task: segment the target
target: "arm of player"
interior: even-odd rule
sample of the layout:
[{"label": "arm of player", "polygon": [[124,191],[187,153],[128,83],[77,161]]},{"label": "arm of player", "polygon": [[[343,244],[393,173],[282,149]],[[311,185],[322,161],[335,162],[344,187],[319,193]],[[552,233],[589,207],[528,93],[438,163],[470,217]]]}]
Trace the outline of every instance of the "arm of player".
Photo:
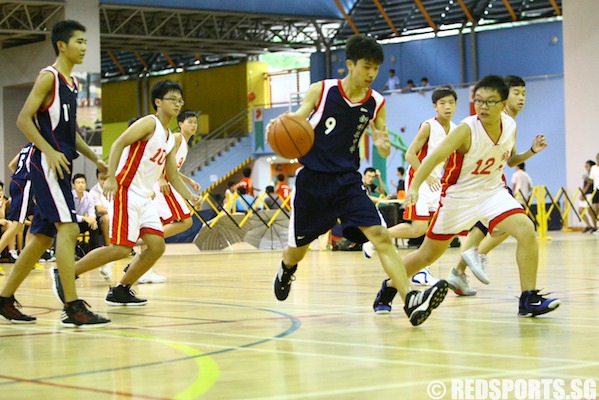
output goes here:
[{"label": "arm of player", "polygon": [[470,149],[470,128],[465,124],[460,124],[458,127],[451,131],[447,136],[432,153],[427,156],[416,172],[406,195],[406,202],[410,204],[416,203],[418,196],[418,192],[419,188],[437,165],[445,161],[453,152],[457,151],[463,155]]},{"label": "arm of player", "polygon": [[13,175],[16,170],[19,157],[19,154],[16,154],[13,159],[9,162],[8,167],[11,172]]},{"label": "arm of player", "polygon": [[201,187],[201,185],[197,182],[189,177],[180,172],[179,173],[179,174],[182,180],[193,189],[196,193],[200,191]]},{"label": "arm of player", "polygon": [[123,150],[128,146],[137,141],[150,136],[154,131],[156,126],[155,119],[149,116],[147,116],[139,119],[126,129],[115,141],[111,147],[108,165],[107,178],[103,186],[103,193],[108,200],[111,201],[117,189],[116,172]]},{"label": "arm of player", "polygon": [[177,192],[190,202],[193,207],[199,207],[201,202],[201,198],[197,195],[192,193],[187,187],[181,178],[177,167],[176,156],[176,150],[172,150],[168,154],[166,158],[165,167],[166,175],[170,183]]},{"label": "arm of player", "polygon": [[509,167],[513,167],[520,164],[524,162],[539,152],[543,150],[547,147],[546,139],[544,134],[537,134],[534,139],[530,149],[522,153],[517,154],[515,144],[510,157],[507,162]]},{"label": "arm of player", "polygon": [[390,153],[390,143],[389,134],[386,125],[386,104],[383,104],[379,111],[375,119],[370,121],[370,127],[374,145],[377,149],[378,153],[385,159]]},{"label": "arm of player", "polygon": [[307,119],[316,107],[322,93],[323,87],[323,82],[321,81],[312,84],[307,91],[303,101],[301,105],[294,113],[303,117]]},{"label": "arm of player", "polygon": [[50,104],[53,100],[52,94],[54,83],[54,77],[50,72],[44,71],[38,75],[33,87],[27,98],[25,103],[20,112],[17,119],[17,126],[30,141],[41,151],[45,154],[47,163],[50,170],[60,179],[64,178],[64,171],[70,174],[70,162],[64,154],[54,149],[43,137],[34,123],[33,120],[36,114],[39,109]]}]

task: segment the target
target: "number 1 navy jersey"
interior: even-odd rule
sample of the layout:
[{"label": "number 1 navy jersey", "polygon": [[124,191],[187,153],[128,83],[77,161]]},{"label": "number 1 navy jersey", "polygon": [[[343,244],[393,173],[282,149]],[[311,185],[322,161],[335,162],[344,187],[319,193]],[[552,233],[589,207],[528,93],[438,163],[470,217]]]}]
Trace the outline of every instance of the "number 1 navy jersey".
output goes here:
[{"label": "number 1 navy jersey", "polygon": [[48,143],[56,150],[64,154],[70,160],[77,158],[78,154],[76,150],[76,119],[78,84],[76,78],[72,77],[73,85],[69,85],[64,77],[53,66],[49,66],[41,70],[51,72],[54,77],[53,95],[51,103],[46,107],[38,110],[35,122],[41,134]]},{"label": "number 1 navy jersey", "polygon": [[378,113],[386,100],[376,91],[369,89],[364,99],[355,103],[350,100],[343,91],[341,80],[333,79],[322,80],[322,94],[315,110],[308,119],[314,129],[315,135],[314,147],[304,156],[298,160],[310,170],[322,172],[342,172],[357,171],[360,165],[359,152],[359,140],[370,120],[376,119]]},{"label": "number 1 navy jersey", "polygon": [[12,180],[25,181],[29,179],[30,161],[30,155],[33,150],[33,144],[28,142],[20,151],[18,157],[16,169],[11,178]]}]

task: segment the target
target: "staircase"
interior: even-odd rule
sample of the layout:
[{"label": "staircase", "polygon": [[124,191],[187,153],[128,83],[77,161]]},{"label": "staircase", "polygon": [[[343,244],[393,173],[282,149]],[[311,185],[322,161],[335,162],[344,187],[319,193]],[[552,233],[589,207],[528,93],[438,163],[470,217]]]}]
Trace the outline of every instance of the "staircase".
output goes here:
[{"label": "staircase", "polygon": [[203,192],[226,179],[234,172],[251,161],[252,147],[251,138],[248,133],[248,123],[249,109],[245,108],[231,119],[190,148],[186,161],[180,171],[200,184]]}]

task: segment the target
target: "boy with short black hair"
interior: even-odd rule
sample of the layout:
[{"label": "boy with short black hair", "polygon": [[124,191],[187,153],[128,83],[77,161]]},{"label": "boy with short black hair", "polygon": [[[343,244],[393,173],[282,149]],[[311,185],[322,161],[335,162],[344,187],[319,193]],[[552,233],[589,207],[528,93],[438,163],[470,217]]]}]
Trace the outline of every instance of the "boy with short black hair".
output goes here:
[{"label": "boy with short black hair", "polygon": [[106,171],[107,165],[89,147],[76,131],[76,118],[78,82],[71,74],[75,64],[82,64],[86,49],[85,27],[77,21],[65,20],[57,23],[52,29],[51,40],[57,57],[55,63],[41,71],[17,119],[17,126],[35,146],[31,159],[31,179],[37,206],[30,230],[33,237],[21,253],[0,295],[0,315],[14,323],[33,323],[37,319],[23,314],[14,307],[16,303],[14,293],[27,276],[43,253],[51,246],[55,235],[57,264],[64,277],[62,284],[64,288],[64,310],[60,322],[67,327],[87,327],[107,325],[111,320],[95,314],[87,309],[85,301],[78,299],[74,281],[74,259],[76,240],[79,232],[71,189],[71,172],[72,160],[78,156],[77,152],[92,160],[101,171]]},{"label": "boy with short black hair", "polygon": [[[109,200],[113,199],[113,207],[109,210],[111,214],[111,245],[95,249],[77,262],[75,272],[77,276],[108,263],[127,257],[140,237],[148,247],[135,256],[125,274],[117,285],[111,288],[106,298],[106,304],[113,305],[141,306],[146,304],[147,300],[136,297],[131,287],[142,275],[150,269],[165,251],[162,224],[152,198],[154,194],[154,184],[166,168],[166,174],[172,187],[195,206],[201,198],[190,192],[181,179],[177,166],[174,138],[168,127],[172,119],[176,117],[184,103],[182,98],[183,91],[179,83],[171,80],[163,80],[155,83],[151,91],[152,103],[157,112],[141,118],[127,128],[123,134],[118,137],[111,147],[107,178],[103,187],[104,193]],[[54,271],[54,288],[58,298],[63,294],[58,274]]]},{"label": "boy with short black hair", "polygon": [[[288,297],[298,264],[304,257],[311,242],[332,228],[340,218],[344,237],[356,243],[372,242],[377,249],[384,269],[396,284],[397,289],[389,288],[394,295],[398,290],[405,301],[404,310],[413,325],[420,325],[443,300],[447,292],[447,283],[443,281],[423,292],[411,291],[405,269],[380,215],[364,189],[359,171],[359,140],[365,129],[370,125],[374,144],[381,156],[386,157],[390,154],[390,142],[386,124],[385,99],[370,87],[377,75],[384,57],[382,47],[372,36],[352,35],[346,43],[346,57],[347,75],[341,80],[329,79],[312,84],[308,90],[302,104],[295,114],[307,118],[315,130],[315,142],[311,150],[299,160],[304,166],[297,174],[289,231],[289,245],[283,250],[283,256],[274,280],[274,291],[277,299],[283,301]],[[373,306],[380,313],[391,311],[390,301],[377,298]]]},{"label": "boy with short black hair", "polygon": [[516,151],[516,122],[503,112],[509,90],[502,77],[491,75],[483,78],[475,85],[473,102],[477,114],[465,119],[447,135],[434,152],[427,157],[415,174],[406,199],[409,204],[418,201],[418,190],[435,166],[447,160],[442,181],[441,204],[431,223],[424,241],[418,250],[403,258],[409,275],[436,260],[444,253],[454,236],[468,230],[478,221],[488,224],[490,233],[497,229],[514,237],[517,242],[516,258],[519,269],[521,291],[518,316],[532,317],[554,311],[560,304],[560,300],[547,298],[536,289],[538,258],[538,248],[534,226],[521,206],[509,192],[502,178],[505,164],[512,166],[521,163],[547,146],[544,135],[537,135],[530,149],[518,155]]}]

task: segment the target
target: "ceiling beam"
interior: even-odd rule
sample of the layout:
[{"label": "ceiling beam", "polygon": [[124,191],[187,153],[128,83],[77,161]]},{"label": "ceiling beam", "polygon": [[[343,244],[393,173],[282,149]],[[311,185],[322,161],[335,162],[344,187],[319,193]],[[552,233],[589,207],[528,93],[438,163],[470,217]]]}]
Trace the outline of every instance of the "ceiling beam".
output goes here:
[{"label": "ceiling beam", "polygon": [[469,21],[474,24],[476,23],[476,21],[473,17],[468,8],[464,3],[463,0],[458,0],[458,2],[464,13]]},{"label": "ceiling beam", "polygon": [[112,60],[115,65],[119,70],[124,77],[126,74],[126,72],[122,65],[121,65],[116,57],[113,53],[112,51],[108,50],[107,53]]},{"label": "ceiling beam", "polygon": [[379,1],[380,0],[373,0],[379,11],[387,23],[388,25],[395,35],[395,36],[399,37],[400,35],[387,13]]},{"label": "ceiling beam", "polygon": [[513,21],[516,21],[518,18],[516,14],[510,4],[508,0],[502,0],[504,5],[508,11]]},{"label": "ceiling beam", "polygon": [[360,32],[359,31],[350,17],[345,11],[342,5],[339,0],[334,0],[336,5],[342,13],[345,19],[355,34],[360,34]]},{"label": "ceiling beam", "polygon": [[560,9],[555,0],[550,0],[550,2],[556,12],[556,13],[559,17],[562,14]]},{"label": "ceiling beam", "polygon": [[417,6],[430,27],[436,32],[438,31],[438,27],[437,26],[431,18],[426,9],[422,3],[421,0],[414,0],[414,2]]}]

